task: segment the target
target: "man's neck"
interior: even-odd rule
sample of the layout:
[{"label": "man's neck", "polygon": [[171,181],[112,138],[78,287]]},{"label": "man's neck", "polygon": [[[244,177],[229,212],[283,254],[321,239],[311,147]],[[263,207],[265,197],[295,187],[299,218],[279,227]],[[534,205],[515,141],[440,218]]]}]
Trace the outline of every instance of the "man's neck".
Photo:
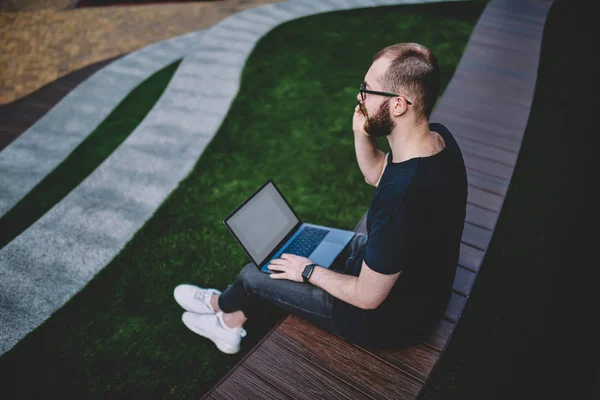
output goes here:
[{"label": "man's neck", "polygon": [[435,154],[440,151],[439,146],[435,143],[437,140],[429,129],[429,122],[425,120],[419,124],[403,125],[397,125],[388,137],[388,141],[393,154],[393,163],[398,163],[406,161],[413,158],[430,156]]}]

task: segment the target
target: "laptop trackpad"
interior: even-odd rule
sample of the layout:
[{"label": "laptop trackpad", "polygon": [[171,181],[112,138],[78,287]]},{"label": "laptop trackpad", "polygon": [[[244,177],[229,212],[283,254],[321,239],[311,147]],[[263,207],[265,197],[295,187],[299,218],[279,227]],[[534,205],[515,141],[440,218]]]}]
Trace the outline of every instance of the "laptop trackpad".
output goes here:
[{"label": "laptop trackpad", "polygon": [[334,243],[322,242],[308,258],[315,263],[319,265],[324,267],[329,268],[335,259],[342,249],[342,246]]}]

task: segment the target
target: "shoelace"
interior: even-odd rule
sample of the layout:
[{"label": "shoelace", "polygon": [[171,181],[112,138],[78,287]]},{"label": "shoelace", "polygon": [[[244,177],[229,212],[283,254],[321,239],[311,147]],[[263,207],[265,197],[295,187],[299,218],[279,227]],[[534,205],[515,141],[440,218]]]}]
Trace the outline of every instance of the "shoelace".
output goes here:
[{"label": "shoelace", "polygon": [[212,291],[206,290],[195,290],[194,293],[193,297],[198,300],[206,304],[210,307],[210,309],[214,311],[210,302],[211,298],[214,293]]}]

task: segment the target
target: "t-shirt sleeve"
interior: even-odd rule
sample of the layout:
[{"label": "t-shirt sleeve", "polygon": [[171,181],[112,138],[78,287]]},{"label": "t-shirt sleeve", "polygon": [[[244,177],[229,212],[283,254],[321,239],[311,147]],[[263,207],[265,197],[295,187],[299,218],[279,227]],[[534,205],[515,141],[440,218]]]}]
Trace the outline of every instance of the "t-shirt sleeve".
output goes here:
[{"label": "t-shirt sleeve", "polygon": [[408,237],[406,233],[407,229],[404,208],[402,207],[392,210],[384,210],[374,213],[371,228],[365,250],[364,260],[370,269],[383,274],[393,274],[402,270],[403,263],[406,252],[407,241]]}]

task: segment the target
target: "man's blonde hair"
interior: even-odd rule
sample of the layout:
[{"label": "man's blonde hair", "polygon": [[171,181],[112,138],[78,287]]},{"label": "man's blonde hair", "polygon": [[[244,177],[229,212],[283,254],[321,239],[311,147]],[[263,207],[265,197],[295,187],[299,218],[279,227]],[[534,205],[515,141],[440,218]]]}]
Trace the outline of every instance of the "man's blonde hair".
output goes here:
[{"label": "man's blonde hair", "polygon": [[374,56],[373,61],[383,57],[391,60],[391,64],[381,80],[383,90],[405,95],[412,101],[417,117],[424,117],[429,118],[436,101],[440,93],[440,72],[437,60],[432,51],[425,46],[415,43],[399,43],[384,48]]}]

